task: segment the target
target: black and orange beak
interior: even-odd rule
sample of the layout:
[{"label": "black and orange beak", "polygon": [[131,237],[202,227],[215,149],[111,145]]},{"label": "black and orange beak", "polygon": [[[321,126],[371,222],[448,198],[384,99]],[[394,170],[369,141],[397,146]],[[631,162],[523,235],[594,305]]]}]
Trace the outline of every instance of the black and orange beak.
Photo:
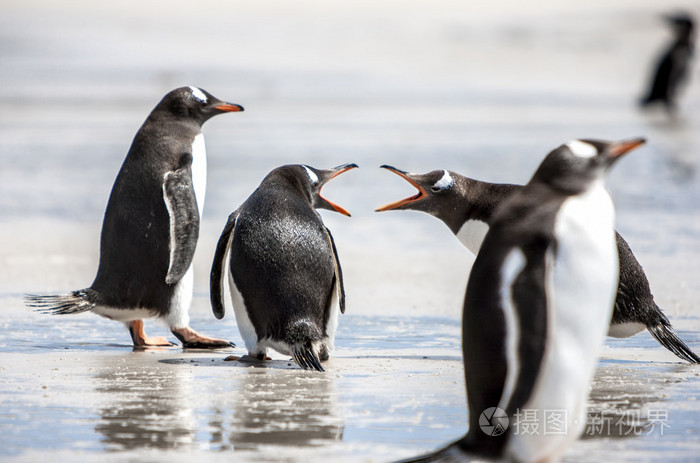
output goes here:
[{"label": "black and orange beak", "polygon": [[636,138],[627,140],[623,140],[612,144],[608,151],[608,158],[612,159],[616,159],[633,150],[646,143],[646,139],[639,137],[641,138]]},{"label": "black and orange beak", "polygon": [[217,110],[224,112],[241,112],[245,109],[241,106],[236,104],[228,103],[224,102],[224,103],[218,105],[214,107]]},{"label": "black and orange beak", "polygon": [[320,185],[318,191],[318,206],[327,209],[335,211],[349,217],[351,215],[347,210],[323,197],[321,194],[322,187],[332,179],[343,173],[360,166],[354,163],[349,163],[338,166],[334,168],[317,172],[320,174],[319,179]]},{"label": "black and orange beak", "polygon": [[398,175],[415,187],[418,191],[418,193],[414,195],[398,201],[387,204],[376,209],[375,212],[379,212],[397,209],[410,204],[420,201],[428,196],[426,190],[416,181],[412,178],[412,174],[388,165],[383,165],[380,167],[390,171]]}]

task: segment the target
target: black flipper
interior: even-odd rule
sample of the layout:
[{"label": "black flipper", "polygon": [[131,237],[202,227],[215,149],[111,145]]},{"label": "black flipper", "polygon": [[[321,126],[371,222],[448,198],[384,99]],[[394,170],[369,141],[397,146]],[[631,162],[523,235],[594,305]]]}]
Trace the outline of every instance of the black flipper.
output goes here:
[{"label": "black flipper", "polygon": [[340,309],[341,313],[345,314],[345,292],[342,271],[334,239],[329,229],[326,226],[326,230],[333,253],[335,265],[336,282],[338,291],[338,296]]},{"label": "black flipper", "polygon": [[232,240],[236,220],[238,216],[238,210],[230,215],[217,244],[210,276],[210,299],[213,313],[217,319],[222,319],[225,315],[224,292],[224,286],[223,281],[226,269],[227,258]]},{"label": "black flipper", "polygon": [[199,214],[192,180],[191,165],[186,165],[174,171],[167,172],[164,177],[163,188],[163,193],[170,220],[170,255],[169,266],[165,282],[171,285],[176,283],[182,278],[189,268],[192,262],[199,234]]}]

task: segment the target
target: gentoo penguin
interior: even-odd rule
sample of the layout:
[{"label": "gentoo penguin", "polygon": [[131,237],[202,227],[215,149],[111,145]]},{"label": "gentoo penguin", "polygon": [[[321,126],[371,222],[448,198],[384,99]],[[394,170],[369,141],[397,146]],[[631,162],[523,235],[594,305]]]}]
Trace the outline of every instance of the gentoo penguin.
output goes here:
[{"label": "gentoo penguin", "polygon": [[217,245],[211,273],[211,301],[214,314],[218,319],[223,318],[225,311],[223,299],[223,280],[227,265],[229,269],[229,286],[237,324],[250,356],[263,360],[269,348],[292,357],[301,368],[323,371],[320,360],[327,360],[334,347],[334,338],[338,320],[338,311],[345,313],[345,296],[341,268],[333,238],[315,208],[324,208],[349,216],[346,210],[321,196],[321,189],[329,180],[357,166],[356,164],[346,164],[331,169],[320,170],[304,165],[287,165],[275,169],[264,178],[260,185],[240,207],[230,215]]},{"label": "gentoo penguin", "polygon": [[[438,170],[423,174],[412,174],[387,165],[382,167],[400,176],[418,189],[417,195],[380,207],[377,211],[398,210],[415,210],[425,212],[443,221],[464,245],[474,254],[478,253],[488,228],[488,223],[497,207],[509,197],[523,188],[519,185],[490,183],[475,180],[447,170]],[[680,358],[692,363],[700,363],[700,358],[675,334],[669,321],[655,302],[645,273],[625,240],[616,232],[620,266],[620,277],[615,306],[608,335],[619,338],[633,335],[646,328],[657,341]]]},{"label": "gentoo penguin", "polygon": [[[574,140],[555,149],[546,156],[527,185],[504,201],[491,216],[490,226],[470,273],[464,303],[462,331],[463,353],[469,413],[469,429],[464,437],[439,453],[416,461],[439,461],[442,456],[457,459],[458,455],[492,457],[521,462],[553,461],[581,434],[586,422],[586,403],[598,356],[611,316],[617,284],[618,262],[614,233],[614,207],[604,184],[604,178],[610,166],[623,155],[643,143],[642,138],[614,143],[590,140]],[[557,432],[520,432],[518,418],[529,409],[545,427],[547,411],[557,411]],[[502,425],[498,432],[490,432],[497,423]]]},{"label": "gentoo penguin", "polygon": [[686,13],[665,17],[674,30],[674,40],[658,61],[654,75],[647,94],[641,101],[642,106],[647,106],[653,103],[662,103],[670,113],[675,110],[678,90],[688,74],[694,49],[694,23],[692,18]]},{"label": "gentoo penguin", "polygon": [[164,346],[173,345],[163,337],[146,337],[142,319],[157,316],[186,347],[215,348],[232,346],[230,342],[201,335],[189,327],[188,312],[193,293],[193,275],[192,262],[198,238],[200,220],[206,185],[206,153],[201,127],[210,117],[227,112],[244,111],[241,106],[223,102],[198,87],[181,87],[170,92],[157,104],[138,131],[114,184],[105,213],[102,230],[99,266],[95,280],[90,287],[62,295],[26,295],[26,303],[50,314],[71,314],[89,311],[126,324],[135,346]]}]

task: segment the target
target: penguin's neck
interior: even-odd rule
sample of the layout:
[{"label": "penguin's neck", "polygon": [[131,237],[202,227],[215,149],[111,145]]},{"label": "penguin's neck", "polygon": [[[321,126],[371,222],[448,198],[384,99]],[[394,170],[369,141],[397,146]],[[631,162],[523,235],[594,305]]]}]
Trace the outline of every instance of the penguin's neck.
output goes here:
[{"label": "penguin's neck", "polygon": [[193,158],[192,165],[192,177],[199,214],[201,219],[204,203],[206,188],[207,169],[206,150],[203,133],[199,133],[193,138],[192,149],[192,154]]},{"label": "penguin's neck", "polygon": [[[494,212],[501,203],[522,187],[517,185],[507,184],[496,184],[473,181],[473,183],[464,194],[465,198],[461,203],[466,206],[458,225],[450,227],[459,241],[475,255],[478,253],[489,228],[488,224]],[[471,197],[465,197],[468,191]],[[473,190],[477,190],[475,195]]]}]

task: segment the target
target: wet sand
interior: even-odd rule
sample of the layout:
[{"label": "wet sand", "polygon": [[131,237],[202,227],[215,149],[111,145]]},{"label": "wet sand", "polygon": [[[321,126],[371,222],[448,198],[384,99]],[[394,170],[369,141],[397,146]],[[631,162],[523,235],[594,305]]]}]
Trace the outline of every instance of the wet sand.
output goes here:
[{"label": "wet sand", "polygon": [[[409,185],[376,167],[385,163],[416,172],[447,168],[482,180],[524,183],[547,151],[574,137],[620,138],[645,135],[650,143],[617,165],[608,182],[617,210],[617,226],[646,270],[656,299],[685,341],[700,352],[700,177],[700,85],[696,68],[675,120],[659,112],[641,113],[635,106],[653,57],[667,38],[656,1],[589,2],[585,5],[502,2],[477,7],[447,0],[420,6],[385,1],[339,6],[317,2],[283,3],[206,2],[196,7],[184,2],[124,2],[107,8],[80,1],[55,6],[49,1],[22,1],[0,5],[0,161],[0,460],[12,462],[57,461],[296,461],[385,462],[433,450],[465,433],[467,417],[461,356],[460,310],[472,257],[440,222],[421,213],[373,213],[375,207],[413,193]],[[192,83],[246,108],[246,113],[222,116],[205,125],[209,162],[207,198],[195,263],[195,294],[192,327],[242,345],[230,307],[223,321],[214,320],[208,304],[208,274],[216,241],[228,214],[249,195],[268,171],[281,164],[302,162],[321,168],[355,161],[361,166],[325,187],[324,194],[353,212],[352,218],[321,212],[335,237],[345,275],[348,313],[340,318],[336,352],[323,374],[301,371],[280,354],[265,365],[223,361],[229,354],[244,354],[242,347],[215,352],[173,349],[133,351],[124,327],[96,316],[48,317],[24,308],[21,294],[66,291],[90,285],[97,265],[100,226],[111,185],[136,130],[158,99],[171,88]],[[591,394],[590,433],[567,452],[563,461],[694,461],[700,452],[700,368],[680,362],[644,332],[625,340],[607,339]],[[156,322],[146,322],[149,335],[168,335]]]}]

